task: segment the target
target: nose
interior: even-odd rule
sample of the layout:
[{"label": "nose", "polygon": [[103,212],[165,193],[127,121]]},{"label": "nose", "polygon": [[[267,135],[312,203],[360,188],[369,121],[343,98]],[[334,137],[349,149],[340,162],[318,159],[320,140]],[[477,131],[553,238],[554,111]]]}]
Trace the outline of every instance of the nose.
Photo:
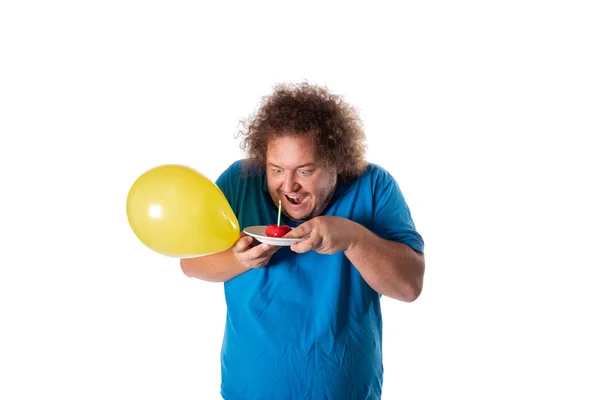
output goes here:
[{"label": "nose", "polygon": [[296,174],[293,173],[293,171],[287,171],[284,176],[283,181],[282,187],[282,191],[286,193],[290,193],[294,192],[299,189],[299,184],[296,180]]}]

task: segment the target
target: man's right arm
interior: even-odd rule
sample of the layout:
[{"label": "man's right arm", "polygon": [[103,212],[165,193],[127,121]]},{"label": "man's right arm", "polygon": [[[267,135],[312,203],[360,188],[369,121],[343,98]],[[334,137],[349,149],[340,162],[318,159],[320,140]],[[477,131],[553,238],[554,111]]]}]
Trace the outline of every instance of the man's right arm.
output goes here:
[{"label": "man's right arm", "polygon": [[205,281],[214,282],[224,282],[232,279],[250,269],[243,264],[234,256],[233,247],[224,251],[199,257],[182,259],[180,261],[180,265],[183,272],[186,276],[200,279]]},{"label": "man's right arm", "polygon": [[260,268],[266,266],[271,257],[279,248],[278,246],[272,246],[264,244],[253,246],[253,238],[242,233],[240,239],[229,249],[221,252],[195,258],[181,259],[180,264],[183,272],[186,276],[212,282],[226,282],[254,268]]}]

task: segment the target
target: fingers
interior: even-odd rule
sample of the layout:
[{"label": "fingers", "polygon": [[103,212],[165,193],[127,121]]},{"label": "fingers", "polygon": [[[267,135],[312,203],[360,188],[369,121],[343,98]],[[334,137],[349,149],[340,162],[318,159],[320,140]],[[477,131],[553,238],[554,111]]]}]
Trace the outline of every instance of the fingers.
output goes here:
[{"label": "fingers", "polygon": [[291,246],[291,250],[297,253],[303,253],[311,250],[316,248],[320,241],[318,233],[315,224],[315,220],[310,220],[295,228],[283,237],[288,238],[300,238],[308,236],[308,238]]},{"label": "fingers", "polygon": [[250,236],[244,236],[239,238],[237,242],[234,244],[233,251],[236,253],[242,253],[252,245],[254,239]]},{"label": "fingers", "polygon": [[237,258],[242,262],[252,263],[255,261],[259,261],[268,260],[279,248],[279,246],[273,246],[266,244],[261,244],[251,248],[246,247],[243,251],[237,253]]},{"label": "fingers", "polygon": [[298,238],[310,235],[313,229],[313,225],[312,221],[308,221],[304,223],[293,229],[284,236],[286,238]]},{"label": "fingers", "polygon": [[321,237],[317,235],[313,235],[307,239],[291,245],[291,250],[297,253],[304,253],[314,249],[318,248],[321,242]]}]

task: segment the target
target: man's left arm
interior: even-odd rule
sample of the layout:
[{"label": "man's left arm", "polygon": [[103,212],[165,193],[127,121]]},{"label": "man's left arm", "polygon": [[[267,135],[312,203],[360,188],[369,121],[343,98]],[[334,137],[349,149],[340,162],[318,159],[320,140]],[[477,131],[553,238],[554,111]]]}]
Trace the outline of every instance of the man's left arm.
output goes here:
[{"label": "man's left arm", "polygon": [[298,253],[302,253],[312,250],[322,254],[332,254],[343,251],[350,261],[354,265],[368,285],[380,294],[402,301],[411,302],[417,299],[422,289],[425,264],[423,255],[402,243],[381,238],[360,224],[341,217],[321,216],[312,219],[302,224],[285,237],[299,237],[308,236],[308,238],[291,246],[291,250]]},{"label": "man's left arm", "polygon": [[381,238],[358,223],[346,220],[347,230],[349,238],[348,245],[344,252],[369,286],[381,294],[402,301],[411,302],[417,299],[422,291],[425,266],[424,256],[410,247],[402,243]]}]

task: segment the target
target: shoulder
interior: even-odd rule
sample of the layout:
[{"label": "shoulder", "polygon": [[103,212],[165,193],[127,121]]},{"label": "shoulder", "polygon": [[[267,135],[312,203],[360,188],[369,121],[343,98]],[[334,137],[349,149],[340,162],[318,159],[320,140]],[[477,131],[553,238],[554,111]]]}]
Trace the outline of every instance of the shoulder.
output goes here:
[{"label": "shoulder", "polygon": [[243,159],[239,159],[234,161],[223,171],[223,174],[234,175],[239,175],[242,169],[244,161]]},{"label": "shoulder", "polygon": [[388,169],[377,163],[369,163],[364,173],[356,179],[353,183],[349,185],[348,190],[354,193],[355,198],[359,201],[368,202],[377,199],[375,202],[378,208],[384,201],[392,200],[399,206],[404,204],[404,196],[397,180]]},{"label": "shoulder", "polygon": [[369,175],[378,179],[388,179],[392,177],[389,171],[379,164],[370,162],[368,165],[365,174],[369,174]]},{"label": "shoulder", "polygon": [[395,184],[395,179],[388,170],[379,164],[370,162],[367,167],[364,173],[355,180],[356,185],[355,186],[359,189],[367,187],[375,191],[378,187],[383,187],[387,186],[391,184]]},{"label": "shoulder", "polygon": [[219,178],[221,180],[231,180],[238,181],[244,179],[248,179],[260,177],[262,173],[262,170],[249,162],[249,160],[245,159],[238,159],[233,162],[224,170]]},{"label": "shoulder", "polygon": [[230,164],[221,174],[217,179],[215,183],[231,201],[235,201],[237,197],[237,192],[250,192],[255,191],[265,186],[264,180],[264,174],[260,169],[255,167],[246,159],[238,159]]}]

